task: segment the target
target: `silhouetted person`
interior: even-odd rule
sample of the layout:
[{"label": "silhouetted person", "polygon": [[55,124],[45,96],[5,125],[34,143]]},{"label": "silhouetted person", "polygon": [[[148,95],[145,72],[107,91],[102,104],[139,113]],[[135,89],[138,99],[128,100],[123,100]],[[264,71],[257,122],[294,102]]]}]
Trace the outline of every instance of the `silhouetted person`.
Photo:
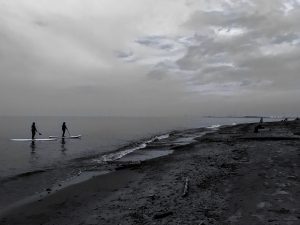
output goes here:
[{"label": "silhouetted person", "polygon": [[38,132],[36,126],[35,127],[35,122],[33,122],[31,127],[32,137],[32,141],[34,139],[37,132]]},{"label": "silhouetted person", "polygon": [[65,122],[63,122],[62,126],[62,130],[63,134],[62,132],[62,137],[65,137],[65,134],[66,130],[69,132]]},{"label": "silhouetted person", "polygon": [[259,129],[264,129],[264,127],[260,124],[259,124],[255,126],[254,129],[254,133],[258,133]]},{"label": "silhouetted person", "polygon": [[258,133],[259,127],[259,125],[258,125],[254,127],[254,133]]},{"label": "silhouetted person", "polygon": [[260,123],[263,123],[263,117],[260,118]]}]

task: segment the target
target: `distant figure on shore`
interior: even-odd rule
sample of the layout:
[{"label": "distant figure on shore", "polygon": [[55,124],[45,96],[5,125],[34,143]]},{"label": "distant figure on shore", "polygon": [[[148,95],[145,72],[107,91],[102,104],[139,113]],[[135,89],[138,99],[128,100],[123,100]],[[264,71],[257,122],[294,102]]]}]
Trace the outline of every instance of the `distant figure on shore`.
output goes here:
[{"label": "distant figure on shore", "polygon": [[299,121],[299,117],[297,117],[296,116],[295,121]]},{"label": "distant figure on shore", "polygon": [[262,119],[261,119],[259,124],[254,127],[254,133],[258,133],[259,129],[264,129],[264,126],[260,125],[264,122],[262,122]]},{"label": "distant figure on shore", "polygon": [[260,118],[260,123],[263,123],[263,117]]},{"label": "distant figure on shore", "polygon": [[66,125],[66,122],[63,122],[62,127],[62,137],[66,137],[65,136],[66,129],[67,130],[69,134],[69,131]]},{"label": "distant figure on shore", "polygon": [[31,127],[32,139],[33,140],[34,139],[37,132],[38,132],[40,136],[42,134],[40,133],[39,133],[36,127],[35,122],[33,122]]},{"label": "distant figure on shore", "polygon": [[260,125],[258,125],[254,127],[254,133],[258,133],[258,132]]}]

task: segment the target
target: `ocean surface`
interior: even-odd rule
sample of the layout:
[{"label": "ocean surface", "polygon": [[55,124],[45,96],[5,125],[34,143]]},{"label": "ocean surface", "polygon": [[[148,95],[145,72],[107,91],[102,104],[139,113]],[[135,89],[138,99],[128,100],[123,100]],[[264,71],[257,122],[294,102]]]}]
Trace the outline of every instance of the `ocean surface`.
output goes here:
[{"label": "ocean surface", "polygon": [[[113,171],[119,163],[137,162],[173,153],[174,146],[180,146],[192,143],[194,139],[222,125],[231,125],[240,123],[259,122],[257,118],[200,118],[193,117],[171,118],[142,118],[108,117],[0,117],[0,212],[7,209],[32,200],[36,197],[40,198],[49,194],[46,190],[56,190],[69,185],[86,180],[93,176]],[[31,141],[18,142],[11,139],[31,138],[31,123],[36,122],[37,129],[43,134],[35,138],[47,138],[51,136],[61,136],[61,125],[65,121],[72,136],[82,134],[82,139],[66,139],[64,142],[60,139],[53,141],[44,141],[32,143]]]},{"label": "ocean surface", "polygon": [[[0,117],[0,179],[5,177],[12,176],[30,171],[53,167],[58,167],[73,159],[87,157],[99,154],[104,154],[138,141],[142,139],[149,139],[155,135],[162,135],[174,130],[193,128],[206,127],[214,125],[230,125],[234,123],[257,122],[259,119],[223,118],[197,118],[193,117],[173,118],[142,118],[108,117]],[[61,136],[61,128],[62,122],[66,122],[71,135],[82,135],[82,139],[66,140],[63,144],[61,140],[54,141],[36,142],[33,146],[31,142],[20,142],[10,141],[14,138],[31,138],[31,133],[30,129],[33,121],[35,121],[38,129],[43,135],[37,135],[36,138],[47,138],[50,136]]]}]

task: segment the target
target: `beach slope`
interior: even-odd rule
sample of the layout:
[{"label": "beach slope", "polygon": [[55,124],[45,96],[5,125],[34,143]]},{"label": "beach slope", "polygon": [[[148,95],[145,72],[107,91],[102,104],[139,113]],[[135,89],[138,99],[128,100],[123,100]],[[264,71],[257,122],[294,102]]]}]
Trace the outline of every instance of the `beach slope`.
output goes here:
[{"label": "beach slope", "polygon": [[150,160],[134,166],[124,167],[112,173],[95,177],[87,181],[70,186],[51,194],[45,198],[14,208],[2,215],[0,223],[4,225],[9,224],[13,225],[24,224],[32,225],[39,224],[77,225],[82,224],[189,224],[225,224],[249,225],[256,224],[299,224],[300,216],[300,168],[300,138],[299,134],[300,124],[297,120],[289,122],[279,122],[265,123],[258,133],[254,133],[254,127],[258,124],[243,124],[225,127],[196,139],[191,145],[175,148],[173,154]]}]

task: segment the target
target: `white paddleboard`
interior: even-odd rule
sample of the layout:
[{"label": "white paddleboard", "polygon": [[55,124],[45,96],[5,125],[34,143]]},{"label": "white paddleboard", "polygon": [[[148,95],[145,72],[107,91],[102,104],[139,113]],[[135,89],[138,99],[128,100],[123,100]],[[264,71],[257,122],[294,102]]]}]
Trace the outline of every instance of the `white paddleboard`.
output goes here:
[{"label": "white paddleboard", "polygon": [[57,138],[62,139],[79,139],[83,136],[81,135],[73,135],[71,136],[66,136],[63,138],[64,137],[54,136],[49,136],[50,139],[59,139]]},{"label": "white paddleboard", "polygon": [[24,142],[29,141],[54,141],[58,139],[56,138],[42,138],[44,139],[40,138],[42,139],[11,139],[11,141],[21,141],[19,142],[26,141]]}]

